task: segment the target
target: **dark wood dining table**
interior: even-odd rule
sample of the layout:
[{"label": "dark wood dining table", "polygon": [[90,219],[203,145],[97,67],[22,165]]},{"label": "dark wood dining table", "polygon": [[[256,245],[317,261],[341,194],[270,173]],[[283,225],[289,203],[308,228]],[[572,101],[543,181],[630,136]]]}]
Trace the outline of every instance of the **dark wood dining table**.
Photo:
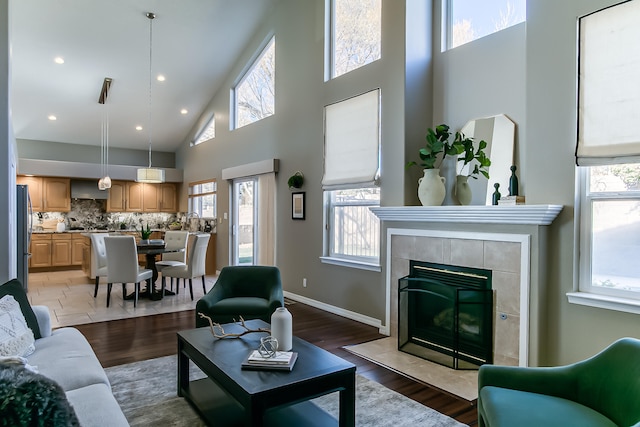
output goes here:
[{"label": "dark wood dining table", "polygon": [[158,273],[156,265],[156,257],[164,253],[184,252],[184,248],[174,249],[169,249],[161,245],[145,245],[137,244],[137,254],[145,255],[146,261],[145,267],[152,270],[153,274],[151,279],[147,281],[148,285],[146,291],[140,294],[138,298],[147,297],[152,300],[161,300],[164,295],[173,295],[174,293],[168,290],[162,291],[163,290],[156,291],[155,287],[155,283],[158,277]]}]

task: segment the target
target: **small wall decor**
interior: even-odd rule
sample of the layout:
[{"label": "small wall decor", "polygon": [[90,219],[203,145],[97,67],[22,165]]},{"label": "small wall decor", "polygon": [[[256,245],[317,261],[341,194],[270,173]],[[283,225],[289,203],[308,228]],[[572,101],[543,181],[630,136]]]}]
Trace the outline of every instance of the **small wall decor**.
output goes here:
[{"label": "small wall decor", "polygon": [[304,180],[304,176],[301,171],[296,171],[295,174],[288,178],[288,185],[290,189],[299,189],[302,187]]},{"label": "small wall decor", "polygon": [[292,219],[297,220],[305,220],[305,192],[296,192],[292,194]]}]

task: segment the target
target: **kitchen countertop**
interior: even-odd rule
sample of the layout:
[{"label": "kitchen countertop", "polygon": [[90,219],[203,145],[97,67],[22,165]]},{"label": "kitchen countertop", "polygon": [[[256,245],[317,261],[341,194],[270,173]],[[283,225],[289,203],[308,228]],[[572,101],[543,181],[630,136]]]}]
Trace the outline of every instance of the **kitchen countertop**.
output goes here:
[{"label": "kitchen countertop", "polygon": [[[56,230],[34,230],[33,233],[36,234],[51,234],[74,233],[88,234],[95,233],[103,233],[126,232],[134,232],[139,233],[139,230],[131,229],[110,229],[104,230],[100,229],[90,230],[86,230],[67,230],[60,232]],[[151,231],[156,232],[162,232],[171,231],[168,229],[151,229]],[[204,231],[199,231],[198,233],[204,233]],[[215,234],[215,232],[211,232],[210,234]],[[197,232],[190,232],[191,233],[195,233]]]}]

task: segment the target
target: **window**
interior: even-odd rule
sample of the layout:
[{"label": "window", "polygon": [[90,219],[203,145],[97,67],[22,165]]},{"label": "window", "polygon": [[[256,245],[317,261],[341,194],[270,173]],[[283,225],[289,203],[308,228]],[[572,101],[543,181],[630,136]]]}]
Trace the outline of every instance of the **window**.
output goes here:
[{"label": "window", "polygon": [[380,207],[380,191],[378,187],[368,188],[327,191],[329,228],[337,232],[330,233],[329,252],[328,257],[357,260],[374,264],[378,263],[380,235],[379,219],[370,211],[368,207]]},{"label": "window", "polygon": [[235,128],[239,128],[265,118],[274,114],[275,110],[275,38],[272,37],[260,54],[238,83],[233,92],[235,119]]},{"label": "window", "polygon": [[217,218],[216,181],[214,180],[210,180],[206,181],[196,182],[189,184],[188,207],[189,211],[198,214],[202,218]]},{"label": "window", "polygon": [[212,116],[211,118],[194,141],[193,141],[191,145],[194,146],[214,138],[215,136],[215,116]]},{"label": "window", "polygon": [[335,78],[348,72],[377,60],[381,58],[381,0],[328,0],[327,4],[330,9],[328,14],[330,31],[327,37],[330,42],[330,47],[328,55],[331,78]]},{"label": "window", "polygon": [[576,162],[578,166],[577,195],[579,206],[575,211],[579,249],[576,255],[577,284],[568,296],[570,302],[631,312],[640,314],[640,237],[640,130],[636,112],[640,110],[640,83],[636,77],[640,72],[640,55],[635,42],[640,36],[640,29],[637,25],[640,15],[640,2],[625,2],[579,18],[578,90]]},{"label": "window", "polygon": [[363,268],[377,269],[379,262],[379,220],[370,212],[369,207],[380,206],[380,191],[378,187],[379,156],[380,148],[380,90],[375,90],[325,107],[325,143],[323,184],[325,208],[325,240],[323,262],[331,262],[344,265],[357,265]]},{"label": "window", "polygon": [[446,7],[443,12],[446,16],[444,28],[447,35],[442,39],[446,40],[446,48],[451,49],[480,38],[497,32],[525,21],[526,17],[526,0],[446,0]]}]

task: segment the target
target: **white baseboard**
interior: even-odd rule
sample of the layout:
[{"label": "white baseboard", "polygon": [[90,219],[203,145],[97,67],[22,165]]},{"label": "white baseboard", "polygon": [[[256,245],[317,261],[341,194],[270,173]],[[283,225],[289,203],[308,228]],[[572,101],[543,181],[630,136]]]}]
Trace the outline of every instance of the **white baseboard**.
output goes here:
[{"label": "white baseboard", "polygon": [[378,328],[379,333],[387,335],[389,334],[382,332],[385,330],[382,326],[381,320],[377,319],[338,307],[334,306],[296,294],[284,290],[284,297],[337,315]]}]

